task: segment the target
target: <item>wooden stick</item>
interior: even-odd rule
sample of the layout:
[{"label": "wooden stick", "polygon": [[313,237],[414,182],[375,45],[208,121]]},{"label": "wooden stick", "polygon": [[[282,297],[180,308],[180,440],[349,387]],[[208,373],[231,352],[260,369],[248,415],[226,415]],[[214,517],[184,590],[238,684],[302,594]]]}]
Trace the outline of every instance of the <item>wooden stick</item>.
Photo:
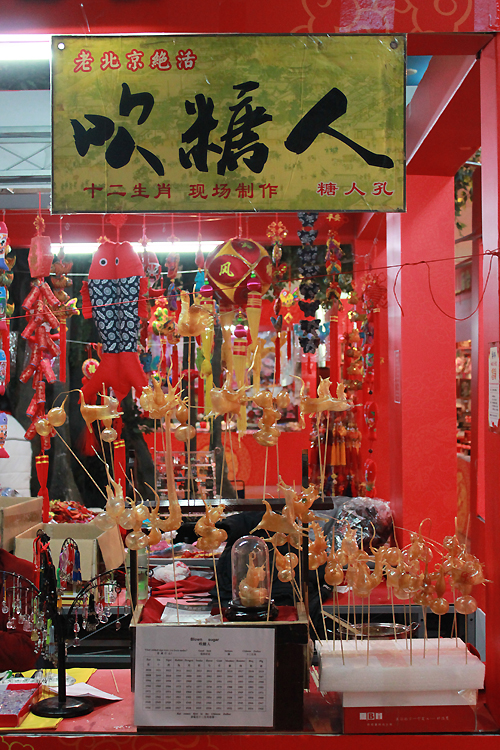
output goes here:
[{"label": "wooden stick", "polygon": [[438,634],[437,655],[437,663],[439,666],[440,654],[440,647],[441,627],[441,615],[438,615]]},{"label": "wooden stick", "polygon": [[367,662],[367,667],[369,663],[370,640],[370,620],[371,610],[370,605],[371,591],[368,596],[367,609]]},{"label": "wooden stick", "polygon": [[453,623],[452,634],[453,632],[453,628],[455,631],[455,635],[456,647],[458,647],[458,628],[457,615],[455,605],[456,599],[455,588],[453,587],[453,596],[454,614]]},{"label": "wooden stick", "polygon": [[300,588],[297,583],[295,579],[295,577],[292,581],[292,584],[295,590],[300,602],[302,602],[303,601],[301,592]]},{"label": "wooden stick", "polygon": [[465,621],[465,664],[469,663],[468,662],[468,649],[467,645],[468,637],[468,615],[466,614],[464,615]]},{"label": "wooden stick", "polygon": [[[190,425],[191,411],[191,395],[192,391],[191,386],[191,335],[188,338],[188,375],[187,379],[188,401],[188,417],[187,424]],[[187,496],[187,503],[189,508],[190,503],[192,479],[191,464],[191,441],[190,438],[187,442],[187,461],[188,467]]]},{"label": "wooden stick", "polygon": [[57,430],[54,430],[63,443],[67,448],[88,476],[105,499],[107,502],[107,496],[83,464],[67,443]]},{"label": "wooden stick", "polygon": [[[231,453],[231,457],[233,473],[233,480],[235,495],[236,499],[238,497],[237,490],[236,477],[236,473],[234,455],[232,440],[232,432],[230,429],[229,431],[230,449]],[[267,447],[266,450],[267,452]]]},{"label": "wooden stick", "polygon": [[300,532],[298,552],[299,583],[300,585],[299,592],[299,600],[304,603],[302,583],[303,581],[302,568],[303,563],[302,556],[303,558],[302,551],[302,523],[300,520],[299,525]]},{"label": "wooden stick", "polygon": [[[348,603],[347,616],[347,620],[350,621],[350,614],[351,600],[352,590],[349,586],[348,593]],[[356,651],[358,648],[358,637],[359,633],[356,629],[354,636],[355,640],[355,645]],[[355,606],[353,602],[353,609],[355,624],[356,624]],[[339,609],[339,616],[340,614],[340,607]],[[346,637],[347,639],[347,635],[346,633]]]},{"label": "wooden stick", "polygon": [[408,597],[409,605],[409,615],[410,637],[410,666],[412,666],[412,630],[413,632],[412,623],[412,604],[411,599],[412,598]]},{"label": "wooden stick", "polygon": [[157,481],[157,433],[156,435],[157,429],[157,421],[155,417],[154,422],[154,487],[156,492],[158,488]]},{"label": "wooden stick", "polygon": [[[342,634],[340,630],[340,641],[341,653],[343,665],[345,665],[345,661],[343,643]],[[338,593],[337,587],[335,587],[335,591],[337,599],[337,608],[340,615],[340,607]],[[347,633],[346,631],[346,635],[347,637]],[[357,640],[356,643],[357,645]]]},{"label": "wooden stick", "polygon": [[364,620],[364,599],[361,599],[361,631],[360,629],[361,637],[361,641],[365,640],[364,639],[363,628],[362,628]]},{"label": "wooden stick", "polygon": [[318,452],[318,456],[320,475],[321,497],[324,503],[324,476],[322,468],[322,464],[320,436],[320,412],[317,413],[317,418],[316,422],[317,428]]},{"label": "wooden stick", "polygon": [[396,640],[397,637],[396,632],[395,612],[394,605],[394,596],[393,587],[390,587],[390,591],[391,607],[392,611],[393,625],[394,639]]},{"label": "wooden stick", "polygon": [[120,692],[118,687],[116,679],[114,673],[113,669],[110,670],[112,676],[116,691],[118,693]]},{"label": "wooden stick", "polygon": [[428,637],[427,628],[427,614],[426,607],[422,606],[424,625],[424,639],[423,656],[424,660],[426,656],[426,642]]},{"label": "wooden stick", "polygon": [[[329,431],[330,411],[327,411],[327,419],[325,437],[325,449],[323,465],[323,487],[326,473],[326,469],[328,454],[328,441]],[[333,476],[332,478],[332,497],[333,495]],[[323,499],[324,501],[324,496]]]},{"label": "wooden stick", "polygon": [[269,450],[268,446],[266,446],[265,453],[265,457],[264,476],[263,495],[263,499],[265,499],[267,482],[268,457],[268,450]]},{"label": "wooden stick", "polygon": [[268,597],[267,616],[266,621],[269,622],[270,618],[270,606],[271,602],[272,580],[272,574],[271,576],[271,582],[270,580],[271,586],[271,591],[270,589],[268,593]]},{"label": "wooden stick", "polygon": [[[357,632],[357,628],[349,622],[338,616],[325,611],[323,615],[331,619],[335,622],[342,626],[345,632],[350,631],[353,635]],[[343,631],[339,630],[340,634]]]},{"label": "wooden stick", "polygon": [[216,589],[220,616],[221,624],[223,624],[223,615],[221,601],[220,597],[220,593],[217,574],[215,558],[214,552],[212,549],[212,555],[214,570]]},{"label": "wooden stick", "polygon": [[179,612],[179,607],[177,585],[175,564],[174,549],[173,532],[170,532],[170,537],[172,554],[173,572],[174,591],[174,595],[176,603],[177,620],[178,625],[180,621]]},{"label": "wooden stick", "polygon": [[225,425],[224,436],[224,443],[222,459],[221,470],[220,487],[219,498],[222,499],[222,493],[224,473],[224,468],[226,452],[227,438],[227,414],[225,414],[224,421]]},{"label": "wooden stick", "polygon": [[280,479],[279,458],[279,438],[276,444],[276,449],[277,471],[277,480],[278,478],[277,487],[277,494],[278,500],[280,497]]},{"label": "wooden stick", "polygon": [[324,631],[324,636],[325,642],[327,639],[327,634],[325,617],[325,613],[321,596],[321,591],[319,577],[318,569],[316,567],[316,575],[318,594],[320,605],[323,623]]},{"label": "wooden stick", "polygon": [[[292,589],[294,604],[295,607],[296,605],[296,597],[295,586],[294,588],[292,584]],[[287,543],[288,553],[290,553],[290,542],[288,541]],[[292,572],[294,572],[294,576],[293,581],[295,581],[295,571]]]}]

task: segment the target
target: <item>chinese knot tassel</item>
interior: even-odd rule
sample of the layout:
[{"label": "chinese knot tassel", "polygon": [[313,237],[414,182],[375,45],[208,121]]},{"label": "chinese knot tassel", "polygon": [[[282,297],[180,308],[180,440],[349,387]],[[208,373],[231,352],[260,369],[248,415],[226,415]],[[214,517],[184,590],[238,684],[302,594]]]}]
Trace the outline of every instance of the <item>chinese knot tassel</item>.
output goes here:
[{"label": "chinese knot tassel", "polygon": [[43,453],[40,453],[36,458],[36,471],[38,480],[40,484],[40,494],[43,498],[42,513],[42,519],[43,523],[47,523],[49,520],[49,510],[50,506],[47,485],[49,462],[49,457]]},{"label": "chinese knot tassel", "polygon": [[278,385],[280,382],[281,373],[280,372],[281,367],[280,356],[280,333],[276,331],[275,344],[275,377],[274,379],[275,385]]},{"label": "chinese knot tassel", "polygon": [[171,358],[171,374],[172,386],[175,386],[177,384],[179,375],[179,362],[177,345],[174,344],[172,349]]},{"label": "chinese knot tassel", "polygon": [[67,330],[65,321],[63,320],[60,325],[59,330],[59,348],[60,352],[59,371],[59,378],[60,382],[65,383],[66,381],[66,334]]}]

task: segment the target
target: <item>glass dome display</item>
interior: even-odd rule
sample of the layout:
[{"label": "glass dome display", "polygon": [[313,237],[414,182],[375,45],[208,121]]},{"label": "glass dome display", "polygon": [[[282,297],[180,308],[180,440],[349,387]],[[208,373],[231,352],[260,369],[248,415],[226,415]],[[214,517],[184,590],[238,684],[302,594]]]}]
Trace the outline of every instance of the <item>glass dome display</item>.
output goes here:
[{"label": "glass dome display", "polygon": [[268,548],[264,540],[255,536],[243,536],[233,546],[231,554],[232,580],[232,598],[227,611],[227,616],[229,620],[243,619],[248,620],[274,619],[277,615],[277,610],[274,604],[270,599],[271,585]]}]

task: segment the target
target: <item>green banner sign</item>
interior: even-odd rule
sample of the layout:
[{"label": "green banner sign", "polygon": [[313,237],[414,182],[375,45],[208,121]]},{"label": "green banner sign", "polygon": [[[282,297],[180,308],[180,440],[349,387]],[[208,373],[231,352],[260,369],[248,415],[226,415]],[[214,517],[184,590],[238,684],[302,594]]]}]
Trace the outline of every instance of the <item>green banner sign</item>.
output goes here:
[{"label": "green banner sign", "polygon": [[89,212],[138,213],[188,211],[403,211],[405,207],[405,37],[388,35],[255,36],[251,35],[201,36],[145,36],[54,36],[52,54],[53,179],[52,208],[54,213]]}]

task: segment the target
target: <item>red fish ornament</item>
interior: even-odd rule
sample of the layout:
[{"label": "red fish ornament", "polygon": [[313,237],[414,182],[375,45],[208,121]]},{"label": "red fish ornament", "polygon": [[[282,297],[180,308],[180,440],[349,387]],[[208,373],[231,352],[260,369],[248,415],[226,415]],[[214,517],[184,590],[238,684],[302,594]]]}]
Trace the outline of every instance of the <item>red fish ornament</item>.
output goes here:
[{"label": "red fish ornament", "polygon": [[102,345],[101,361],[96,371],[82,389],[86,403],[92,402],[103,387],[111,387],[120,402],[134,386],[139,395],[147,383],[147,379],[140,363],[137,349],[140,323],[140,318],[147,318],[148,313],[145,295],[147,288],[147,279],[140,259],[130,243],[106,241],[98,247],[91,264],[88,277],[82,288],[82,311],[85,318],[92,317],[97,328]]}]

